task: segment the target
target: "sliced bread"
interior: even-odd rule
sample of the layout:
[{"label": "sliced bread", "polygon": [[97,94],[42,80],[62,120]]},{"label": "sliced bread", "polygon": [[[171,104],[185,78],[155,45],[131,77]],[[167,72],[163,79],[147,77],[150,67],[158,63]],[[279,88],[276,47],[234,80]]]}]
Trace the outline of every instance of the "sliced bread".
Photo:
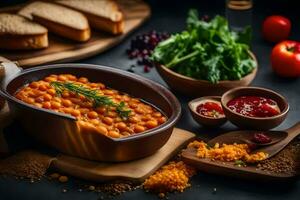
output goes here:
[{"label": "sliced bread", "polygon": [[89,21],[90,25],[96,29],[104,30],[105,31],[114,34],[120,34],[124,32],[124,19],[123,14],[120,10],[119,6],[118,5],[115,1],[111,0],[57,0],[56,3],[63,5],[81,12],[85,14]]},{"label": "sliced bread", "polygon": [[18,14],[33,20],[47,27],[49,31],[61,36],[77,41],[83,42],[88,40],[91,35],[90,29],[87,18],[81,13],[71,9],[58,5],[50,3],[37,1],[30,4],[21,9]]},{"label": "sliced bread", "polygon": [[39,49],[48,47],[48,32],[46,28],[23,17],[18,15],[5,13],[0,13],[0,48],[5,49]]}]

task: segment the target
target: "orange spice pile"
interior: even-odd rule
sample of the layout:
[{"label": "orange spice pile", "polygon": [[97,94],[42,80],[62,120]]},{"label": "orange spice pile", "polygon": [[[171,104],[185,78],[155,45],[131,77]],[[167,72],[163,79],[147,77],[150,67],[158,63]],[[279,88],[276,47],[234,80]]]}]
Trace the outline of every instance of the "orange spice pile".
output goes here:
[{"label": "orange spice pile", "polygon": [[189,178],[196,174],[196,170],[193,168],[187,165],[182,161],[176,162],[172,161],[157,171],[147,179],[145,181],[143,185],[143,186],[145,190],[154,192],[160,194],[160,196],[164,196],[165,193],[170,192],[178,191],[179,192],[183,192],[185,188],[189,187],[190,186],[189,182]]},{"label": "orange spice pile", "polygon": [[244,161],[248,163],[253,163],[264,160],[268,157],[268,154],[267,154],[263,152],[259,152],[251,154],[251,150],[248,144],[224,144],[220,145],[216,142],[215,146],[210,148],[205,142],[201,141],[192,141],[188,146],[188,147],[192,147],[197,149],[197,156],[200,158],[209,158],[213,160],[228,161],[233,161],[240,160]]}]

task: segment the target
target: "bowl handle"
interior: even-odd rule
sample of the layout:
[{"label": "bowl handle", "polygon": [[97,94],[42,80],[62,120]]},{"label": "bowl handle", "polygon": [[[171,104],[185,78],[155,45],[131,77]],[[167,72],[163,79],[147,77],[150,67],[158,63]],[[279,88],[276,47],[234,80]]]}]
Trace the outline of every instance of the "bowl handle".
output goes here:
[{"label": "bowl handle", "polygon": [[6,95],[4,91],[4,87],[7,85],[9,78],[21,72],[22,70],[22,68],[18,66],[18,63],[16,62],[10,61],[5,58],[0,56],[0,111],[4,105],[4,100],[2,97],[6,98]]}]

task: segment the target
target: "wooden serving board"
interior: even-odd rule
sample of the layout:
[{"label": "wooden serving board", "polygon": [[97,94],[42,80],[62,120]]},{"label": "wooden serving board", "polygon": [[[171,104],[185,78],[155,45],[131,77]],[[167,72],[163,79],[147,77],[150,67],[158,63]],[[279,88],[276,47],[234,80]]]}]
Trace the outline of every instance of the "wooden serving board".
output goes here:
[{"label": "wooden serving board", "polygon": [[218,160],[213,161],[207,158],[200,158],[196,156],[196,148],[188,148],[183,150],[182,157],[183,161],[193,166],[202,171],[209,173],[235,177],[240,178],[254,180],[263,182],[266,181],[283,181],[288,180],[295,177],[297,174],[281,173],[277,173],[264,171],[259,169],[254,166],[241,167],[234,165],[234,162],[228,162],[216,161]]},{"label": "wooden serving board", "polygon": [[175,128],[168,142],[159,150],[154,155],[141,159],[133,161],[120,163],[104,163],[84,160],[79,158],[62,155],[57,156],[57,158],[52,161],[51,166],[59,171],[79,178],[97,182],[106,181],[117,179],[117,180],[122,179],[138,182],[141,182],[153,173],[160,167],[173,157],[190,141],[195,138],[195,134],[181,129]]},{"label": "wooden serving board", "polygon": [[[37,65],[53,63],[69,62],[78,60],[94,55],[98,54],[118,44],[127,36],[133,31],[139,27],[145,20],[149,18],[151,14],[151,10],[148,4],[147,4],[141,0],[117,0],[125,16],[125,32],[121,35],[115,36],[98,31],[92,29],[92,36],[90,40],[85,43],[81,43],[73,42],[67,39],[62,38],[54,35],[49,34],[49,47],[43,50],[16,51],[10,50],[0,50],[0,55],[8,59],[13,61],[17,61],[24,68],[33,66]],[[4,8],[0,9],[0,12],[15,12],[22,7],[18,6],[16,7],[12,7]]]}]

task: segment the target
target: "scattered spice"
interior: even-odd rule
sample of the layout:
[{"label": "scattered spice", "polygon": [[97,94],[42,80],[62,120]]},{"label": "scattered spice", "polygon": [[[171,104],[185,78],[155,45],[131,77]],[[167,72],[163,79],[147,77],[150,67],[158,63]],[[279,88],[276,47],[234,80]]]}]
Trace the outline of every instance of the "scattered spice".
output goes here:
[{"label": "scattered spice", "polygon": [[300,142],[298,141],[294,141],[285,148],[283,150],[273,157],[269,159],[262,161],[257,165],[258,169],[275,173],[293,174],[297,173],[297,170],[299,166],[300,156]]},{"label": "scattered spice", "polygon": [[95,190],[95,186],[91,185],[91,187],[90,185],[88,189],[91,191],[94,191]]},{"label": "scattered spice", "polygon": [[90,185],[88,184],[84,185],[79,189],[84,190],[92,191],[100,193],[104,193],[110,196],[117,196],[125,192],[132,191],[138,188],[140,186],[130,181],[115,181],[115,182],[99,184],[97,185]]},{"label": "scattered spice", "polygon": [[167,192],[176,192],[174,191],[182,192],[188,187],[190,186],[189,180],[194,174],[195,176],[196,171],[194,168],[186,164],[182,161],[175,162],[173,161],[168,164],[163,166],[162,168],[157,171],[147,179],[145,181],[143,184],[144,189],[147,191],[158,193],[160,197],[164,196]]},{"label": "scattered spice", "polygon": [[60,181],[58,182],[64,183],[68,181],[68,177],[66,176],[60,176],[58,180]]},{"label": "scattered spice", "polygon": [[39,180],[44,176],[48,168],[51,161],[51,158],[48,156],[34,151],[28,150],[26,151],[20,152],[12,156],[2,160],[0,160],[0,174],[5,175],[9,175],[14,176],[17,178],[25,178],[29,179],[32,183]]},{"label": "scattered spice", "polygon": [[197,156],[201,158],[210,158],[211,160],[230,161],[234,161],[241,160],[248,163],[253,163],[266,159],[269,155],[263,152],[259,152],[251,154],[251,150],[248,144],[224,144],[220,145],[217,142],[213,148],[208,148],[206,143],[202,141],[196,141],[198,140],[191,142],[188,146],[188,147],[192,147],[197,149]]},{"label": "scattered spice", "polygon": [[216,194],[217,192],[217,188],[213,188],[213,194]]},{"label": "scattered spice", "polygon": [[52,179],[57,179],[61,176],[57,173],[52,173],[49,177]]},{"label": "scattered spice", "polygon": [[[156,47],[158,43],[170,37],[169,33],[163,32],[158,32],[154,30],[152,31],[138,35],[133,39],[132,39],[130,44],[130,48],[126,50],[127,56],[131,59],[137,58],[137,64],[144,67],[143,69],[145,73],[149,72],[153,66],[153,64],[149,57],[150,57],[152,53],[154,48]],[[127,71],[134,72],[131,66]]]}]

